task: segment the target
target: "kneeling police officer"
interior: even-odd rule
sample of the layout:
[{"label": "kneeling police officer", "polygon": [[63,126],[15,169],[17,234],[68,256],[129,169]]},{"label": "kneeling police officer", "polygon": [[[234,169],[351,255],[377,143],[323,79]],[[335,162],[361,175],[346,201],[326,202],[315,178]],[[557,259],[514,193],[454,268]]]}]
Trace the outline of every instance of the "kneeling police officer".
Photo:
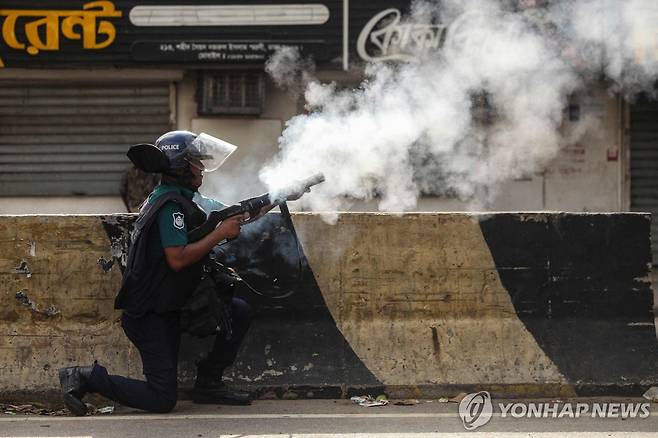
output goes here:
[{"label": "kneeling police officer", "polygon": [[[245,217],[235,216],[222,221],[214,230],[198,241],[188,242],[187,232],[205,221],[207,215],[198,207],[203,204],[207,210],[218,210],[225,206],[221,203],[198,194],[205,172],[216,170],[237,147],[206,134],[199,135],[186,131],[172,131],[161,136],[153,145],[143,144],[134,146],[128,155],[136,165],[146,171],[162,173],[162,180],[145,201],[136,222],[122,286],[115,301],[115,308],[122,309],[121,323],[124,332],[140,353],[146,382],[109,374],[106,368],[96,362],[91,366],[62,368],[59,375],[66,406],[75,415],[85,415],[88,409],[82,400],[86,393],[98,393],[125,406],[161,413],[172,411],[177,401],[177,365],[181,334],[180,321],[181,309],[200,282],[204,261],[218,243],[238,236]],[[198,403],[247,404],[251,402],[249,394],[228,389],[222,381],[222,370],[233,363],[250,322],[251,307],[240,298],[232,298],[230,305],[231,333],[227,336],[221,333],[217,335],[212,349],[198,365],[193,400]],[[261,215],[273,207],[269,205],[260,210]]]}]

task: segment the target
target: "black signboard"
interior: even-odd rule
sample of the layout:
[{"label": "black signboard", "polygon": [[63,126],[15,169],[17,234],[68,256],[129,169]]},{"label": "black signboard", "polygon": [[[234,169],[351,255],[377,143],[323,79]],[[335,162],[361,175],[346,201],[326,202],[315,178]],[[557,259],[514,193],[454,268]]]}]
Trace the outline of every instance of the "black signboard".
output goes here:
[{"label": "black signboard", "polygon": [[245,62],[262,63],[278,49],[284,46],[293,47],[300,51],[301,55],[310,55],[323,50],[323,41],[297,41],[293,43],[289,41],[252,41],[246,40],[242,41],[222,40],[190,40],[172,41],[138,41],[133,44],[131,52],[134,60],[139,61],[157,61],[170,63],[181,62],[207,62],[222,63]]},{"label": "black signboard", "polygon": [[157,1],[98,0],[85,1],[47,0],[3,0],[0,6],[1,35],[0,42],[0,67],[71,67],[91,65],[144,66],[185,64],[189,66],[234,63],[262,64],[279,46],[295,46],[304,56],[310,56],[320,65],[344,66],[347,60],[404,59],[404,45],[423,44],[430,47],[440,41],[439,27],[400,25],[399,16],[408,10],[409,0],[364,1],[347,0],[298,1],[264,0],[217,1],[199,0],[193,2],[165,0]]}]

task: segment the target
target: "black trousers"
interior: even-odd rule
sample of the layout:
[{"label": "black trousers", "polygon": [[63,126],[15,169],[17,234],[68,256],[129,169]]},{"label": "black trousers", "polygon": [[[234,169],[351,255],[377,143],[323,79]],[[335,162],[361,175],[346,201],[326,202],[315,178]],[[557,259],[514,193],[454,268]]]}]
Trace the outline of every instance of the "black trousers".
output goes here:
[{"label": "black trousers", "polygon": [[[125,333],[138,350],[141,356],[146,382],[117,375],[110,375],[105,367],[95,364],[89,380],[89,392],[98,393],[125,406],[149,411],[162,413],[172,411],[177,401],[177,369],[180,340],[179,313],[174,312],[166,314],[151,313],[138,318],[129,317],[125,313],[122,317],[122,326]],[[218,371],[233,363],[236,357],[242,340],[247,332],[251,319],[251,307],[243,300],[234,297],[232,304],[233,336],[228,340],[223,336],[217,336],[206,361],[212,361]]]}]

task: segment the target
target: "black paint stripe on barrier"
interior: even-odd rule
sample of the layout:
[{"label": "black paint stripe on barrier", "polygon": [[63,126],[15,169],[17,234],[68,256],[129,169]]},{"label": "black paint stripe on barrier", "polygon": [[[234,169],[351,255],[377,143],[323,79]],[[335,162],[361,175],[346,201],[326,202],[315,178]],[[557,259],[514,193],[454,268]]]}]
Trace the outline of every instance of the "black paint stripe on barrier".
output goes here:
[{"label": "black paint stripe on barrier", "polygon": [[[345,396],[347,387],[361,386],[371,388],[383,387],[381,383],[358,357],[338,328],[328,308],[301,247],[296,242],[280,214],[270,213],[263,218],[242,228],[241,237],[221,247],[220,254],[227,264],[233,267],[258,291],[268,296],[278,296],[294,291],[292,295],[282,300],[259,296],[243,288],[238,295],[250,303],[256,311],[256,315],[233,367],[224,374],[236,384],[257,388],[296,388],[301,397],[311,394],[322,397],[323,387],[328,396]],[[192,385],[196,372],[195,363],[210,349],[212,338],[200,339],[185,336],[181,345],[179,380],[184,387]],[[113,248],[113,254],[127,254],[128,237],[134,216],[106,216],[101,218]]]},{"label": "black paint stripe on barrier", "polygon": [[650,237],[650,216],[638,214],[515,214],[484,215],[480,219],[480,227],[491,252],[502,283],[509,293],[518,316],[546,354],[581,395],[590,395],[589,387],[637,387],[638,383],[649,386],[658,383],[658,344],[653,323],[651,284],[648,279],[651,260]]}]

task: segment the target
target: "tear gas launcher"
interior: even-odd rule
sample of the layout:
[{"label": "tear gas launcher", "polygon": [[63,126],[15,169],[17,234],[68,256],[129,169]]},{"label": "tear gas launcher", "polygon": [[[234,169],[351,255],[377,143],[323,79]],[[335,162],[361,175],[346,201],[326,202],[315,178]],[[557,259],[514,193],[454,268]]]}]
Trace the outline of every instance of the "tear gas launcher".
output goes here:
[{"label": "tear gas launcher", "polygon": [[273,196],[268,193],[252,198],[247,199],[218,211],[212,211],[208,216],[207,220],[200,226],[188,232],[188,242],[195,242],[203,238],[211,232],[223,221],[231,217],[248,213],[249,217],[256,219],[262,208],[273,204],[277,205],[285,203],[286,201],[299,199],[305,192],[309,192],[312,186],[322,183],[326,179],[322,173],[318,173],[305,179],[299,180],[279,191]]}]

